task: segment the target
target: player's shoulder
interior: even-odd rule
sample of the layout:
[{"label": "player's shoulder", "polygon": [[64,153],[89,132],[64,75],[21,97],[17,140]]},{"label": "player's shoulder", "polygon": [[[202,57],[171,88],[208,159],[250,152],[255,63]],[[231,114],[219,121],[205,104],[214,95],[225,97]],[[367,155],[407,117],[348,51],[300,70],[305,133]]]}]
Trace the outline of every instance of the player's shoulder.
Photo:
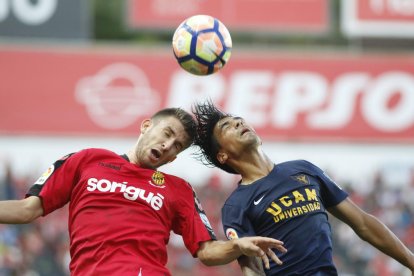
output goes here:
[{"label": "player's shoulder", "polygon": [[163,171],[157,171],[160,173],[164,175],[165,177],[166,178],[174,182],[181,183],[187,182],[182,178],[177,176],[169,173],[161,172]]},{"label": "player's shoulder", "polygon": [[102,148],[87,148],[83,149],[78,151],[79,152],[73,153],[79,156],[83,156],[92,158],[101,157],[118,157],[120,156],[116,153],[110,150]]},{"label": "player's shoulder", "polygon": [[102,148],[86,148],[81,150],[77,153],[89,154],[96,155],[117,155],[116,153],[110,150]]},{"label": "player's shoulder", "polygon": [[309,171],[311,172],[318,171],[319,169],[316,165],[311,162],[307,160],[301,159],[296,159],[298,160],[293,160],[287,161],[277,164],[277,167],[281,168],[286,170],[286,169],[294,171],[305,171],[305,172]]},{"label": "player's shoulder", "polygon": [[64,161],[67,159],[76,160],[79,162],[86,162],[90,161],[91,162],[105,158],[105,159],[112,158],[119,158],[119,155],[109,150],[100,148],[87,148],[74,152],[70,153],[64,156],[60,159],[58,160],[62,160]]},{"label": "player's shoulder", "polygon": [[323,174],[323,170],[313,163],[307,160],[301,159],[297,159],[299,160],[292,160],[277,164],[276,167],[278,168],[279,172],[281,172],[285,175],[291,175],[302,174],[302,173],[315,176],[319,176]]},{"label": "player's shoulder", "polygon": [[225,207],[231,207],[235,208],[235,207],[243,204],[247,198],[251,196],[252,192],[254,192],[255,188],[249,185],[240,185],[240,181],[237,186],[230,194],[226,199],[223,205],[223,209]]}]

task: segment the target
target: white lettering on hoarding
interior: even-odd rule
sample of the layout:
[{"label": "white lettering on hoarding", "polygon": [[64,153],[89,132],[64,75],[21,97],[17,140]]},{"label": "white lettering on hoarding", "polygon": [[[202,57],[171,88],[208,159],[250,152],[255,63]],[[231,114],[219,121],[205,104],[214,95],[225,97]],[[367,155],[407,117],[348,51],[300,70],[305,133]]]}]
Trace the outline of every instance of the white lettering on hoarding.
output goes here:
[{"label": "white lettering on hoarding", "polygon": [[355,112],[355,104],[357,101],[357,97],[366,87],[369,83],[369,75],[364,73],[347,73],[349,74],[340,75],[333,83],[331,87],[330,93],[326,98],[327,106],[324,108],[316,110],[308,115],[307,122],[310,127],[317,129],[337,129],[345,127],[352,119]]},{"label": "white lettering on hoarding", "polygon": [[414,0],[370,0],[366,1],[352,0],[347,0],[345,1],[340,1],[342,14],[341,19],[341,26],[345,35],[352,37],[380,37],[391,38],[395,37],[406,38],[412,38],[414,34],[414,24],[413,20],[414,10]]},{"label": "white lettering on hoarding", "polygon": [[10,14],[14,14],[17,20],[24,24],[29,25],[39,25],[44,23],[48,21],[55,13],[57,8],[57,4],[58,0],[39,0],[35,1],[27,0],[0,0],[0,22],[5,20]]},{"label": "white lettering on hoarding", "polygon": [[410,0],[370,0],[370,7],[375,13],[380,14],[387,12],[391,14],[404,15],[413,15],[414,13],[414,1]]},{"label": "white lettering on hoarding", "polygon": [[7,17],[9,13],[10,8],[10,4],[9,0],[0,0],[0,22],[5,20]]},{"label": "white lettering on hoarding", "polygon": [[[366,91],[362,101],[362,111],[366,120],[373,126],[380,130],[390,132],[397,132],[409,128],[414,123],[414,78],[410,75],[403,72],[389,72],[379,76],[376,81],[373,82],[370,88]],[[388,105],[393,96],[400,97],[397,103],[390,107]]]},{"label": "white lettering on hoarding", "polygon": [[206,97],[210,97],[214,102],[224,102],[225,111],[234,114],[249,118],[249,122],[255,127],[270,127],[278,129],[291,129],[297,126],[301,117],[309,129],[318,130],[340,130],[349,126],[355,118],[358,113],[360,117],[356,120],[362,120],[370,127],[378,131],[392,133],[401,132],[414,126],[414,75],[405,72],[389,71],[377,76],[364,72],[356,72],[344,73],[331,80],[319,73],[302,71],[288,71],[275,74],[270,71],[243,70],[235,72],[229,77],[228,85],[219,73],[208,80],[191,76],[185,73],[178,73],[173,76],[169,104],[180,104],[190,108],[192,103]]},{"label": "white lettering on hoarding", "polygon": [[225,107],[226,111],[232,114],[241,114],[249,112],[249,122],[257,127],[263,127],[266,123],[266,118],[268,115],[266,111],[266,107],[271,100],[270,95],[271,90],[275,83],[275,79],[273,73],[270,71],[249,71],[238,71],[232,75],[232,80],[230,86],[230,93],[228,97],[227,104]]},{"label": "white lettering on hoarding", "polygon": [[328,90],[328,84],[325,78],[318,74],[307,72],[287,72],[280,75],[273,109],[272,110],[272,120],[275,125],[282,128],[288,128],[293,127],[296,123],[297,117],[299,114],[311,112],[322,105],[327,96]]}]

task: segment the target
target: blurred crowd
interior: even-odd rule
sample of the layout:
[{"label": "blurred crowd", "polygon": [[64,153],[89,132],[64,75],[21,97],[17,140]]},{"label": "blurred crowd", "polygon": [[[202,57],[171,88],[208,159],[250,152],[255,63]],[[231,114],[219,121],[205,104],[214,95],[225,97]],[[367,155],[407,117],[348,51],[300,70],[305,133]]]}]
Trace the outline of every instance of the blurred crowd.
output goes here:
[{"label": "blurred crowd", "polygon": [[[69,242],[67,230],[67,206],[47,216],[27,225],[0,225],[0,276],[12,275],[27,276],[69,275]],[[349,193],[352,200],[365,210],[376,216],[388,226],[410,249],[414,251],[414,169],[411,179],[406,185],[396,186],[387,184],[381,171],[377,172],[369,184],[370,190],[361,194],[352,183],[338,183]],[[341,275],[392,276],[411,275],[396,262],[360,240],[348,226],[334,218],[330,217],[332,224],[335,262]],[[208,267],[203,265],[189,254],[179,236],[172,234],[168,248],[169,254],[168,266],[173,275],[185,276],[196,275],[200,276],[223,275],[242,275],[236,261],[226,266]],[[222,228],[220,209],[224,201],[235,187],[222,182],[221,177],[213,176],[205,185],[194,187],[219,239],[225,239]],[[0,181],[0,199],[21,199],[38,176],[35,175],[14,175],[11,167],[6,163],[4,167],[4,173]],[[233,182],[238,182],[236,177]]]}]

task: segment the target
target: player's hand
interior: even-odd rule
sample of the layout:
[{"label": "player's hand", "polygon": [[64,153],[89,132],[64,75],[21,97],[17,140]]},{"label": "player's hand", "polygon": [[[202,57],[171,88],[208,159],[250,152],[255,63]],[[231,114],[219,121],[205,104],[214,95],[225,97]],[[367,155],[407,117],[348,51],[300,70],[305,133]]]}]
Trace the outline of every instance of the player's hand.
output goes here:
[{"label": "player's hand", "polygon": [[269,261],[269,257],[275,262],[279,265],[283,264],[283,263],[272,250],[273,248],[284,253],[288,250],[283,246],[283,242],[272,238],[262,237],[244,237],[239,239],[235,239],[234,241],[237,245],[242,253],[247,256],[252,256],[259,257],[262,259],[266,269],[270,269]]}]

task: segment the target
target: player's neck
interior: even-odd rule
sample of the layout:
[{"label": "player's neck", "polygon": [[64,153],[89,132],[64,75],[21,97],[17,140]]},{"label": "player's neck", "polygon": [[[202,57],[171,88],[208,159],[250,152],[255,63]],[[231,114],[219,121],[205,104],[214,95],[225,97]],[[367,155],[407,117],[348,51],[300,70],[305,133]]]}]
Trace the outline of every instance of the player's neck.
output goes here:
[{"label": "player's neck", "polygon": [[239,164],[238,172],[240,173],[242,178],[241,185],[247,185],[252,183],[259,179],[264,177],[268,175],[272,171],[274,167],[274,162],[266,155],[260,151],[258,155],[252,156],[247,160]]}]

